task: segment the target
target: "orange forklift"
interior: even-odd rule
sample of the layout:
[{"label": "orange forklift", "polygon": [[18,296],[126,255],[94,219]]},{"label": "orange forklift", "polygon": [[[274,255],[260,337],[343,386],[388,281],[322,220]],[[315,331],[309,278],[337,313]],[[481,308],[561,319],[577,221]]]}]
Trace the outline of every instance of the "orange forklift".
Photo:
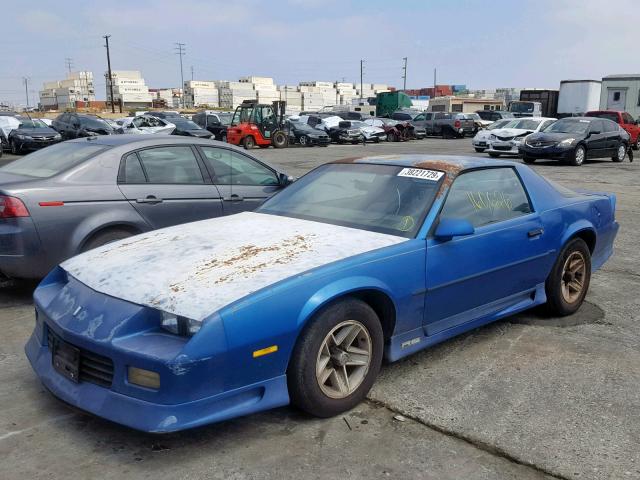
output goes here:
[{"label": "orange forklift", "polygon": [[227,131],[227,142],[236,145],[243,145],[245,149],[250,149],[255,147],[266,148],[271,145],[275,148],[284,148],[288,146],[288,135],[284,120],[286,101],[274,101],[272,105],[260,104],[255,100],[245,100],[235,111],[232,121]]}]

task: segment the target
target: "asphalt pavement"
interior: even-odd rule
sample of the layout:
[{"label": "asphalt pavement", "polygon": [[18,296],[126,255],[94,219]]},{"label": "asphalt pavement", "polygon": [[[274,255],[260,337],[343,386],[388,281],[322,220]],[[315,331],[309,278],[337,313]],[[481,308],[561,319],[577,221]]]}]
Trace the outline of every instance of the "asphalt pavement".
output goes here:
[{"label": "asphalt pavement", "polygon": [[[33,327],[33,309],[30,295],[34,285],[0,286],[0,325],[3,329],[0,357],[0,478],[172,478],[414,478],[437,479],[640,479],[640,258],[636,239],[640,223],[640,161],[619,164],[599,159],[576,168],[548,161],[534,164],[536,170],[563,185],[618,194],[617,219],[621,226],[613,258],[593,277],[585,305],[574,315],[563,319],[549,318],[537,312],[528,312],[476,330],[394,364],[385,365],[368,401],[342,416],[324,420],[311,418],[290,407],[177,434],[157,436],[138,433],[77,411],[58,401],[41,386],[23,354],[23,347]],[[283,167],[296,177],[329,160],[354,156],[405,153],[476,155],[468,140],[428,139],[404,143],[256,150],[252,153]],[[0,164],[15,158],[5,154]]]}]

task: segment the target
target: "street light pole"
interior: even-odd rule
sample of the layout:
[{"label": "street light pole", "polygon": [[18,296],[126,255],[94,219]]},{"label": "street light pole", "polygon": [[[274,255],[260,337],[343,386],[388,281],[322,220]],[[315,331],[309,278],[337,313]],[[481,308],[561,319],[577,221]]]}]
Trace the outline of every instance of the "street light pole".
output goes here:
[{"label": "street light pole", "polygon": [[115,109],[113,89],[113,83],[111,67],[110,58],[109,41],[110,35],[106,35],[102,37],[105,39],[106,43],[105,45],[107,53],[108,71],[108,81],[110,92],[112,113],[115,113]]}]

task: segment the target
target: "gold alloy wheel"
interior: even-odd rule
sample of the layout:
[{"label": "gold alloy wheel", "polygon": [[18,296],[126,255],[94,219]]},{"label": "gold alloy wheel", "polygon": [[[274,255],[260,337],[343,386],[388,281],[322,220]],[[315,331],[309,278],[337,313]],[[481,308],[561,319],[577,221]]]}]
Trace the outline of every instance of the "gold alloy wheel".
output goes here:
[{"label": "gold alloy wheel", "polygon": [[564,263],[561,284],[562,295],[564,300],[571,305],[579,299],[583,292],[586,273],[586,261],[583,254],[578,251],[574,251],[569,256]]},{"label": "gold alloy wheel", "polygon": [[366,327],[361,323],[355,320],[347,320],[339,324],[328,333],[323,341],[317,357],[316,370],[317,383],[324,394],[333,399],[342,399],[348,397],[361,385],[367,374],[371,363],[372,353],[372,343],[370,335]]}]

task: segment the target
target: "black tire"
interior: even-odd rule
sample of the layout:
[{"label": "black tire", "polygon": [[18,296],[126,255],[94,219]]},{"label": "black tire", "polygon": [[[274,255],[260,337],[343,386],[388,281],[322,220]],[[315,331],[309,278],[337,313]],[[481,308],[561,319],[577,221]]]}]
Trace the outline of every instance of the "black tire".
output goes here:
[{"label": "black tire", "polygon": [[223,142],[227,142],[227,134],[225,133],[223,133],[221,137],[221,141]]},{"label": "black tire", "polygon": [[615,152],[611,159],[615,162],[620,163],[618,162],[623,162],[626,157],[627,152],[628,148],[626,144],[622,143],[620,143],[616,149],[616,154]]},{"label": "black tire", "polygon": [[299,141],[300,145],[305,146],[310,146],[309,137],[306,135],[301,135],[299,139]]},{"label": "black tire", "polygon": [[[384,337],[379,318],[370,306],[358,299],[346,298],[323,309],[312,318],[302,332],[294,349],[287,373],[288,387],[292,404],[312,415],[320,417],[330,417],[351,409],[363,400],[375,381],[380,369],[383,357]],[[350,394],[343,398],[332,398],[323,392],[316,376],[316,365],[320,351],[325,338],[334,328],[346,320],[355,320],[365,327],[371,341],[371,354],[369,366],[359,386]]]},{"label": "black tire", "polygon": [[[580,238],[573,238],[565,245],[557,259],[545,283],[545,289],[547,297],[546,308],[549,314],[557,316],[566,316],[572,314],[578,310],[584,299],[589,288],[591,272],[591,258],[590,251],[585,241]],[[576,300],[570,303],[565,298],[562,292],[562,285],[566,280],[564,277],[564,270],[565,264],[569,258],[574,252],[578,252],[585,259],[585,272],[582,279],[582,290]]]},{"label": "black tire", "polygon": [[253,136],[249,135],[248,135],[244,137],[243,142],[243,147],[248,150],[254,148],[256,144],[255,145],[255,140]]},{"label": "black tire", "polygon": [[636,141],[632,146],[632,149],[635,150],[639,150],[640,148],[640,132],[637,136]]},{"label": "black tire", "polygon": [[474,147],[475,151],[478,153],[483,153],[485,150],[485,148],[478,147]]},{"label": "black tire", "polygon": [[536,158],[525,155],[523,157],[523,161],[528,164],[534,164],[536,160]]},{"label": "black tire", "polygon": [[135,234],[127,230],[119,228],[113,228],[98,233],[91,237],[81,248],[81,252],[85,252],[104,245],[120,240],[133,236]]},{"label": "black tire", "polygon": [[493,152],[488,152],[489,156],[493,158],[497,158],[500,157],[501,154]]},{"label": "black tire", "polygon": [[399,141],[399,140],[398,136],[394,133],[390,133],[387,138],[389,142],[395,142]]},{"label": "black tire", "polygon": [[[585,146],[580,143],[575,149],[572,156],[569,160],[569,163],[574,166],[581,166],[586,158],[587,152]],[[582,154],[579,152],[582,151]]]},{"label": "black tire", "polygon": [[21,152],[21,148],[20,148],[16,145],[15,141],[11,140],[10,143],[10,149],[12,154],[15,155],[19,155]]},{"label": "black tire", "polygon": [[284,148],[288,146],[288,137],[286,133],[282,131],[277,131],[273,133],[271,143],[272,144],[274,148]]}]

